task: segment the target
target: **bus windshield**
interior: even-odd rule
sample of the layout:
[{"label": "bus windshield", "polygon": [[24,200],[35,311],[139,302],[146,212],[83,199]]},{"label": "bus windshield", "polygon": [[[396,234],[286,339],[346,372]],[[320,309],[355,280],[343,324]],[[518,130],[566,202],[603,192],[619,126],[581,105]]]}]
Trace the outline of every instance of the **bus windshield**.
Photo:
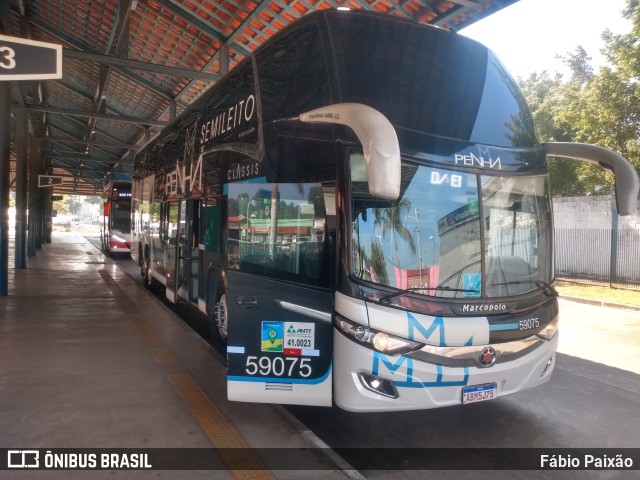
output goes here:
[{"label": "bus windshield", "polygon": [[368,194],[361,155],[355,153],[351,158],[352,237],[351,272],[357,278],[403,290],[413,289],[420,294],[451,298],[472,299],[505,297],[522,294],[545,287],[552,278],[552,234],[550,214],[550,198],[546,176],[488,176],[421,165],[403,160],[401,196],[395,201],[382,200]]},{"label": "bus windshield", "polygon": [[127,233],[131,231],[131,203],[129,199],[125,200],[120,200],[112,203],[111,210],[111,226],[114,230],[118,230]]}]

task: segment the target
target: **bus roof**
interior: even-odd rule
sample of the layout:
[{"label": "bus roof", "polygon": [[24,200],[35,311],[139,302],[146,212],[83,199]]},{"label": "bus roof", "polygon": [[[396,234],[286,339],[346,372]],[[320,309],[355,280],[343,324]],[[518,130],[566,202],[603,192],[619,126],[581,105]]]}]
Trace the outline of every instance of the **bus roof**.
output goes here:
[{"label": "bus roof", "polygon": [[[259,161],[264,155],[262,130],[268,125],[298,116],[302,112],[337,103],[360,103],[378,110],[389,119],[397,131],[403,153],[449,163],[459,155],[487,159],[492,165],[496,156],[501,158],[500,165],[513,166],[512,171],[543,171],[545,163],[535,132],[532,118],[517,84],[490,50],[473,40],[438,28],[383,14],[361,11],[322,10],[311,13],[280,31],[237,66],[167,128],[143,150],[143,157],[136,159],[136,170],[152,171],[173,166],[188,154],[220,144],[242,144]],[[250,119],[246,107],[256,101],[256,113]],[[349,133],[339,132],[346,141],[358,142]],[[474,166],[458,162],[453,166],[463,168]],[[498,153],[486,153],[486,149],[497,149]]]}]

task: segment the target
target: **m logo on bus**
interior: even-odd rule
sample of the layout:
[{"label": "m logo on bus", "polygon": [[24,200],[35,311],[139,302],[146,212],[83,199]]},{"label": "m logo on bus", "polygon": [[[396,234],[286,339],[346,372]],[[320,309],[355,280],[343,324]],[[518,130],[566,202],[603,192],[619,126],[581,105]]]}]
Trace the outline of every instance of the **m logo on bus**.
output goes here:
[{"label": "m logo on bus", "polygon": [[396,357],[390,357],[374,350],[373,355],[372,374],[375,376],[380,376],[391,379],[396,387],[415,388],[447,387],[464,386],[468,384],[470,372],[468,367],[456,368],[448,368],[438,365],[433,365],[420,362],[421,367],[421,371],[416,375],[413,359],[400,355]]}]

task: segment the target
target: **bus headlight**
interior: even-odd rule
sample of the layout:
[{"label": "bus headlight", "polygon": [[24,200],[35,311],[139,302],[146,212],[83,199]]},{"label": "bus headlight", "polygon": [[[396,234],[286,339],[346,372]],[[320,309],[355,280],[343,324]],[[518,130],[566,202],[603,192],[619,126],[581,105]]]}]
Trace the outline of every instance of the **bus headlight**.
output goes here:
[{"label": "bus headlight", "polygon": [[365,347],[379,351],[383,353],[396,355],[410,352],[422,348],[424,344],[399,337],[361,325],[352,322],[341,316],[336,314],[335,319],[335,326],[348,337]]},{"label": "bus headlight", "polygon": [[536,335],[544,340],[550,340],[554,337],[558,330],[559,317],[557,316],[551,321],[539,332]]},{"label": "bus headlight", "polygon": [[111,237],[114,240],[118,242],[125,243],[128,241],[123,237],[119,235],[115,234],[112,234]]}]

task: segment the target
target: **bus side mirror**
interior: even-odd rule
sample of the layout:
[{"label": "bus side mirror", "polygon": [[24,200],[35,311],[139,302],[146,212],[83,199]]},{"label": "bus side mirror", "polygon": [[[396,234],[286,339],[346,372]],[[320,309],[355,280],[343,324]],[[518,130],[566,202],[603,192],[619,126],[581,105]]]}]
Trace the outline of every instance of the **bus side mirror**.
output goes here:
[{"label": "bus side mirror", "polygon": [[391,200],[398,199],[400,192],[400,175],[401,169],[399,144],[396,132],[389,120],[380,112],[366,105],[354,103],[343,103],[323,107],[301,114],[298,118],[301,122],[312,123],[325,123],[346,125],[352,129],[362,144],[370,194],[376,197]]},{"label": "bus side mirror", "polygon": [[622,217],[636,212],[640,183],[636,169],[628,160],[608,149],[594,145],[575,143],[553,142],[555,143],[543,143],[542,147],[546,156],[554,156],[579,160],[597,164],[612,171],[615,176],[615,183],[616,203],[618,212]]}]

